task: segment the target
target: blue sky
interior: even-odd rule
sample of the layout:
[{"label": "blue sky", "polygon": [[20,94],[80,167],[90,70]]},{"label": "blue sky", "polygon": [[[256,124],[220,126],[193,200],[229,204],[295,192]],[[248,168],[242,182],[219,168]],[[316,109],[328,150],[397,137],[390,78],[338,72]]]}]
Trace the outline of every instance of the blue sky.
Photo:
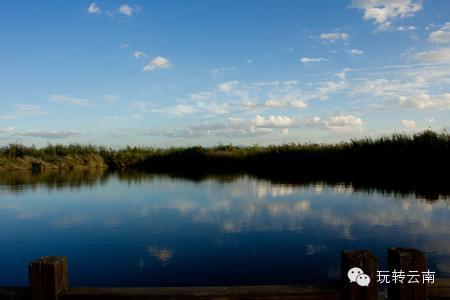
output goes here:
[{"label": "blue sky", "polygon": [[242,1],[2,1],[0,11],[0,144],[16,142],[41,146],[50,143],[87,143],[117,147],[126,145],[169,146],[228,143],[241,145],[295,142],[335,142],[363,136],[375,136],[397,132],[415,132],[430,128],[441,130],[450,128],[450,2],[443,0],[401,0],[281,1],[252,0]]}]

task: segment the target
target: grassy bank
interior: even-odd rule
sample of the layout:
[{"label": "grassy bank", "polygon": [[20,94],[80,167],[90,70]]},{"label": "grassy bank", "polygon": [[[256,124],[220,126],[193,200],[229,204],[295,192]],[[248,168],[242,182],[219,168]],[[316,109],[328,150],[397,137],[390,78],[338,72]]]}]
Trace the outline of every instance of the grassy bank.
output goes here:
[{"label": "grassy bank", "polygon": [[100,153],[98,148],[90,146],[70,145],[71,146],[54,145],[50,145],[44,148],[28,147],[17,144],[13,144],[3,148],[0,153],[0,169],[7,170],[36,170],[34,171],[55,169],[66,170],[97,169],[104,169],[108,167]]},{"label": "grassy bank", "polygon": [[404,176],[437,177],[439,172],[447,173],[450,166],[450,136],[446,133],[426,131],[415,135],[398,134],[374,139],[370,138],[360,139],[345,143],[333,144],[288,144],[276,146],[261,146],[239,147],[231,145],[223,145],[207,148],[203,147],[173,148],[162,149],[158,148],[130,147],[117,150],[91,146],[63,146],[59,145],[42,148],[26,147],[19,145],[11,145],[3,148],[0,157],[0,169],[47,169],[51,168],[68,169],[90,168],[131,169],[155,172],[180,173],[217,173],[242,172],[262,174],[271,173],[301,176],[356,176],[360,174],[367,176]]}]

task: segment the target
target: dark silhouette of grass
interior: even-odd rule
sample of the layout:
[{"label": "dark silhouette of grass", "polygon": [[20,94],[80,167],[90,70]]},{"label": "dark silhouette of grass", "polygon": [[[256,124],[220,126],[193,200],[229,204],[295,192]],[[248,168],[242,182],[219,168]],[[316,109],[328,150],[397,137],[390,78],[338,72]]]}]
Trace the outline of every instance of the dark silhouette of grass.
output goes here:
[{"label": "dark silhouette of grass", "polygon": [[365,138],[337,144],[288,144],[276,146],[260,146],[240,147],[232,145],[222,145],[208,148],[199,146],[183,148],[166,148],[128,147],[118,150],[101,147],[74,145],[67,146],[51,145],[41,149],[14,144],[3,148],[0,153],[0,169],[52,169],[101,168],[106,167],[112,170],[139,170],[177,174],[249,173],[259,176],[276,175],[294,178],[324,178],[333,180],[337,178],[388,178],[399,181],[408,180],[446,180],[450,165],[450,137],[446,132],[438,133],[428,130],[414,135],[398,134],[376,138]]}]

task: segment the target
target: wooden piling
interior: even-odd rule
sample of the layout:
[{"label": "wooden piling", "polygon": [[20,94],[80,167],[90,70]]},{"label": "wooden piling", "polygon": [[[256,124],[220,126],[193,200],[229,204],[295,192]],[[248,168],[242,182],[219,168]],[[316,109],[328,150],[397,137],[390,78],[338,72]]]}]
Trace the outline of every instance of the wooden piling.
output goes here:
[{"label": "wooden piling", "polygon": [[[403,271],[406,276],[402,283],[398,281],[395,284],[392,276],[388,288],[389,299],[396,300],[423,300],[427,299],[427,285],[423,283],[422,276],[422,272],[427,272],[427,263],[425,254],[418,250],[410,248],[390,248],[388,251],[388,266],[391,276],[395,270],[396,272]],[[411,280],[415,281],[416,278],[420,283],[412,283]],[[419,277],[415,276],[419,274]]]},{"label": "wooden piling", "polygon": [[[377,282],[378,260],[376,256],[375,256],[367,250],[353,250],[349,251],[341,251],[341,268],[342,290],[342,299],[351,300],[376,300],[378,297],[378,286]],[[360,268],[371,279],[368,287],[359,285],[355,282],[351,282],[348,278],[348,271],[355,267]]]},{"label": "wooden piling", "polygon": [[58,300],[60,293],[68,288],[68,278],[67,257],[61,256],[48,256],[46,257],[42,257],[34,261],[29,264],[29,290],[30,300]]}]

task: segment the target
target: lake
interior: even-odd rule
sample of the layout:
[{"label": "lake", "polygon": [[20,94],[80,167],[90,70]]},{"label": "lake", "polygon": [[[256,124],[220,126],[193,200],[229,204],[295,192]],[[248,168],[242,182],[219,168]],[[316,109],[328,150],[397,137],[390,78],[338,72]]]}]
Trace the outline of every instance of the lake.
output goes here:
[{"label": "lake", "polygon": [[260,179],[247,175],[211,176],[193,178],[141,173],[107,173],[99,172],[52,172],[48,173],[4,172],[0,175],[0,286],[15,285],[27,285],[27,264],[39,256],[62,255],[69,257],[69,278],[71,286],[184,286],[325,283],[340,278],[340,251],[346,249],[368,249],[380,258],[380,270],[386,270],[386,253],[388,247],[414,247],[427,253],[430,269],[440,277],[450,277],[450,211],[448,195],[435,194],[431,199],[413,191],[401,192],[394,190],[355,186],[350,183],[327,183],[318,181],[297,183]]}]

